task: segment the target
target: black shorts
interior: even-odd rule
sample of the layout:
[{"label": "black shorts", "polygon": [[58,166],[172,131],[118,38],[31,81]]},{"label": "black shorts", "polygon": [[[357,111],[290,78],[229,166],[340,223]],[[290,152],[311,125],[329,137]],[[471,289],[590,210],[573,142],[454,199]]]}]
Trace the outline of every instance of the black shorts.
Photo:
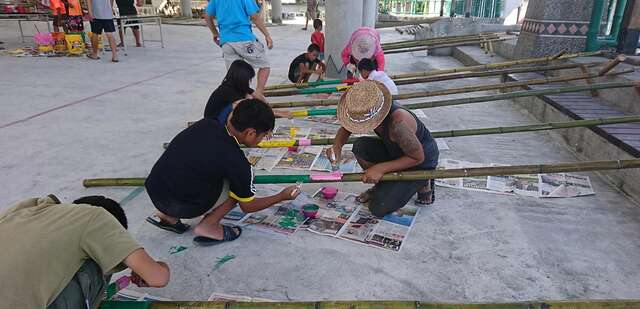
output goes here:
[{"label": "black shorts", "polygon": [[90,22],[91,26],[91,32],[98,35],[102,34],[103,31],[107,33],[111,33],[115,32],[115,26],[113,22],[113,19],[94,19]]},{"label": "black shorts", "polygon": [[[132,24],[136,24],[140,22],[140,20],[128,20],[124,23],[127,25]],[[139,29],[139,27],[140,26],[136,25],[134,26],[128,27],[134,29]],[[122,23],[122,21],[121,20],[117,20],[117,24],[119,27]]]},{"label": "black shorts", "polygon": [[[410,200],[423,186],[427,185],[431,181],[425,180],[417,181],[398,181],[380,182],[376,184],[373,191],[370,195],[368,205],[369,209],[373,215],[380,218],[405,206]],[[353,145],[353,152],[356,157],[360,159],[374,164],[393,160],[398,158],[390,155],[381,139],[373,137],[359,137]],[[430,168],[417,167],[408,170],[432,170],[436,168]],[[432,184],[432,190],[436,189]]]}]

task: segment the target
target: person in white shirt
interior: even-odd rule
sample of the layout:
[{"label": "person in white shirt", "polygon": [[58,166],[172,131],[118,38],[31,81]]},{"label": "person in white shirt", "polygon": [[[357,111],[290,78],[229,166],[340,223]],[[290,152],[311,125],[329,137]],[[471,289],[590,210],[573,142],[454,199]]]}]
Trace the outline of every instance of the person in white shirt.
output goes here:
[{"label": "person in white shirt", "polygon": [[374,62],[370,59],[363,59],[358,62],[357,67],[359,71],[362,80],[374,80],[380,82],[386,86],[389,91],[391,95],[398,95],[398,89],[393,80],[383,71],[377,71],[377,68]]}]

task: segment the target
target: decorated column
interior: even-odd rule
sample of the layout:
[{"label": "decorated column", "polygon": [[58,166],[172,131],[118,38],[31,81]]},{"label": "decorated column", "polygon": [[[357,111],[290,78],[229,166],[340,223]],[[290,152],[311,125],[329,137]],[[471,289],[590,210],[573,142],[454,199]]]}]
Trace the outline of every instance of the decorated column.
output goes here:
[{"label": "decorated column", "polygon": [[587,36],[594,0],[530,0],[515,51],[515,56],[519,58],[534,57],[539,57],[554,54],[564,49],[574,52],[585,51]]},{"label": "decorated column", "polygon": [[325,0],[326,9],[325,54],[325,60],[327,67],[327,77],[332,78],[342,78],[346,77],[346,69],[342,68],[341,52],[353,32],[363,24],[363,0]]}]

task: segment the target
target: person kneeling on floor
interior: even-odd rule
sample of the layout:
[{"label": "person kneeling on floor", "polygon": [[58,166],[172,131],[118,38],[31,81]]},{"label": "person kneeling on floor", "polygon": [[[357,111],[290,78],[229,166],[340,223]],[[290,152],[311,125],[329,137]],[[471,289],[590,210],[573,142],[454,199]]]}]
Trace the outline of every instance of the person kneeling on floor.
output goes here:
[{"label": "person kneeling on floor", "polygon": [[375,63],[373,60],[365,58],[360,61],[357,66],[358,70],[360,74],[360,80],[372,80],[380,82],[388,89],[391,95],[398,95],[398,89],[394,81],[383,71],[378,71]]},{"label": "person kneeling on floor", "polygon": [[140,286],[164,287],[168,282],[170,275],[168,266],[151,258],[142,247],[127,231],[127,219],[123,210],[117,202],[102,196],[87,196],[70,203],[61,203],[54,195],[45,197],[28,199],[19,203],[0,213],[0,245],[4,251],[0,258],[0,282],[4,283],[0,291],[3,308],[97,308],[104,296],[104,292],[111,274],[123,270],[128,267],[132,270],[131,277],[132,282]]},{"label": "person kneeling on floor", "polygon": [[366,80],[356,84],[343,95],[337,107],[337,116],[341,126],[336,135],[333,146],[327,150],[327,157],[339,162],[343,146],[347,141],[351,134],[361,134],[373,132],[379,137],[359,137],[353,145],[353,152],[359,164],[364,169],[363,182],[375,184],[372,188],[358,196],[357,200],[362,203],[367,203],[372,214],[378,217],[382,217],[406,205],[414,194],[418,193],[418,204],[431,204],[434,200],[434,180],[386,182],[380,180],[385,173],[413,170],[432,170],[437,167],[439,152],[435,141],[426,127],[413,113],[394,102],[388,90],[382,83]]},{"label": "person kneeling on floor", "polygon": [[320,47],[315,44],[310,44],[307,49],[307,52],[299,55],[290,64],[288,75],[289,80],[294,83],[301,83],[308,82],[312,74],[318,74],[320,78],[325,71],[325,64],[319,59]]},{"label": "person kneeling on floor", "polygon": [[221,225],[220,220],[238,204],[244,212],[249,213],[261,210],[283,201],[295,199],[300,192],[296,186],[287,187],[276,195],[260,198],[254,197],[253,171],[239,144],[254,147],[274,129],[275,117],[271,108],[265,103],[257,99],[247,99],[239,102],[226,122],[222,123],[210,118],[203,118],[177,135],[154,166],[145,183],[147,191],[157,210],[154,216],[146,218],[148,222],[160,228],[181,234],[189,229],[189,225],[182,223],[180,219],[186,219],[204,216],[194,229],[196,236],[193,240],[196,245],[212,245],[237,239],[242,233],[241,227]]}]

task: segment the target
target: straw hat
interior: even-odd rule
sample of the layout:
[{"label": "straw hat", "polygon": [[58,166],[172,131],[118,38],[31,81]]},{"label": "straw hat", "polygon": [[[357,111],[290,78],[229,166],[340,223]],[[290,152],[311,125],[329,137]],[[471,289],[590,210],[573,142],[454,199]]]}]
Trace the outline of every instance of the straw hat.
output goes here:
[{"label": "straw hat", "polygon": [[389,113],[392,103],[392,97],[388,89],[381,82],[365,80],[357,83],[342,96],[337,106],[337,117],[342,127],[353,133],[360,134],[370,132],[381,124]]}]

